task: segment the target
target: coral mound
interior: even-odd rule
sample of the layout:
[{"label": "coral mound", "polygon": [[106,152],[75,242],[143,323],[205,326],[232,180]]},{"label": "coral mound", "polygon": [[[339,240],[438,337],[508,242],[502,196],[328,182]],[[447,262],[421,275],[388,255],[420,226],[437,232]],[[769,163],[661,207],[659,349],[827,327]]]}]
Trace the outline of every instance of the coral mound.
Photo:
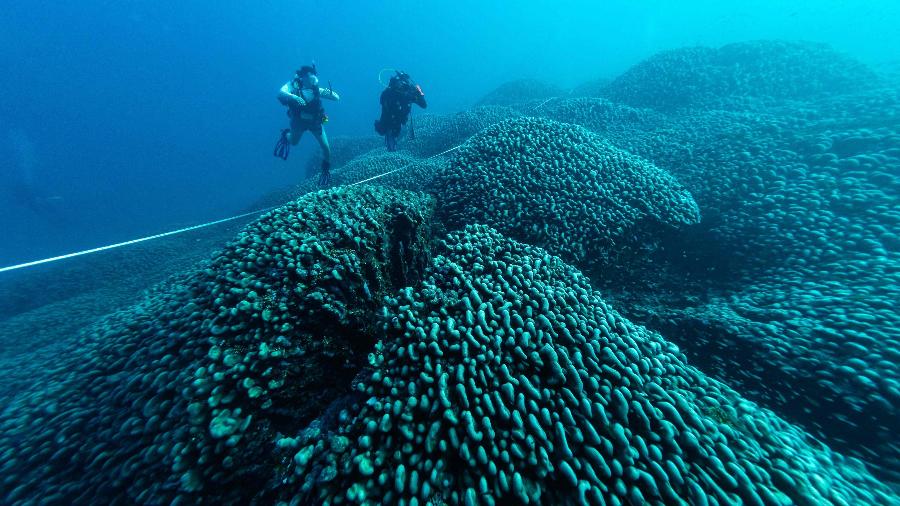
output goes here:
[{"label": "coral mound", "polygon": [[877,81],[877,76],[866,66],[833,50],[828,45],[804,42],[774,41],[755,41],[730,44],[718,49],[700,47],[679,49],[661,52],[634,66],[607,86],[603,96],[634,106],[669,110],[690,106],[753,107],[754,100],[747,101],[741,97],[753,97],[774,100],[808,98],[819,95],[833,95],[867,88]]},{"label": "coral mound", "polygon": [[483,97],[478,103],[478,105],[496,105],[505,106],[520,105],[524,103],[539,100],[543,100],[551,97],[563,95],[567,93],[561,88],[553,84],[544,82],[536,79],[521,79],[508,82],[503,84]]},{"label": "coral mound", "polygon": [[195,504],[202,498],[212,504],[246,503],[258,490],[245,484],[263,481],[280,466],[274,444],[278,432],[296,432],[346,390],[374,343],[373,325],[383,296],[416,281],[425,261],[432,200],[423,194],[373,188],[316,192],[263,216],[213,259],[210,265],[131,309],[114,314],[53,363],[28,365],[51,372],[17,397],[0,418],[1,496],[5,504],[39,498],[43,503],[108,504],[115,503],[166,504],[178,498]]},{"label": "coral mound", "polygon": [[336,431],[311,430],[294,440],[293,473],[284,498],[314,503],[349,504],[693,504],[860,504],[885,503],[895,499],[860,466],[818,446],[799,431],[686,364],[677,349],[656,334],[631,323],[609,308],[582,274],[545,251],[511,241],[485,226],[471,226],[448,237],[421,287],[404,289],[386,308],[384,337],[372,357],[373,371],[358,387],[369,397],[356,414],[349,408],[340,415],[344,423]]},{"label": "coral mound", "polygon": [[596,135],[579,126],[534,118],[523,118],[497,123],[474,136],[448,167],[437,175],[435,185],[442,213],[449,225],[458,227],[472,223],[487,224],[518,240],[543,247],[556,254],[585,266],[603,262],[607,253],[619,242],[631,242],[640,227],[661,224],[676,226],[699,222],[699,211],[691,195],[673,177],[644,160],[612,146]]},{"label": "coral mound", "polygon": [[416,155],[422,157],[432,156],[461,144],[484,128],[504,120],[522,116],[517,110],[508,107],[487,105],[473,108],[469,110],[452,114],[425,114],[413,117],[415,132],[415,137],[401,143],[401,149],[407,149]]}]

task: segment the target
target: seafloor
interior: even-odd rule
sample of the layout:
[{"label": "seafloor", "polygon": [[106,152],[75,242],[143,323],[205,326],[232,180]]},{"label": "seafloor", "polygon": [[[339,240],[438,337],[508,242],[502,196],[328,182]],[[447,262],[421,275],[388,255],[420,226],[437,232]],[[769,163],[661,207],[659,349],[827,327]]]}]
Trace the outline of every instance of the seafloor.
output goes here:
[{"label": "seafloor", "polygon": [[[398,153],[386,153],[374,137],[335,139],[334,189],[319,192],[309,181],[259,204],[288,203],[242,227],[218,228],[13,274],[0,278],[0,501],[4,504],[821,504],[866,505],[900,504],[900,311],[900,82],[819,44],[763,41],[661,52],[617,77],[563,90],[550,83],[518,81],[501,86],[465,113],[416,116],[416,134]],[[343,186],[396,169],[366,185]]]}]

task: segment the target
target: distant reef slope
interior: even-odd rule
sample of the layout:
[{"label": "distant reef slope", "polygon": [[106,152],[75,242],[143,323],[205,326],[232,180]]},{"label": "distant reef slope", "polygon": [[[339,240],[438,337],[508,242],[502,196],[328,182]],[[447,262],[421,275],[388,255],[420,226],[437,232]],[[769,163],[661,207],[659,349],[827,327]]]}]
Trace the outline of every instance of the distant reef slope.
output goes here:
[{"label": "distant reef slope", "polygon": [[541,100],[560,95],[565,93],[563,89],[557,85],[536,79],[520,79],[503,84],[480,99],[477,105],[515,106],[532,101]]},{"label": "distant reef slope", "polygon": [[670,110],[686,107],[700,107],[715,106],[740,107],[743,103],[761,100],[807,99],[817,95],[827,96],[857,91],[871,87],[877,80],[876,74],[866,66],[851,58],[836,52],[827,45],[807,42],[767,41],[756,41],[729,44],[717,49],[704,47],[686,48],[661,52],[639,63],[614,80],[601,91],[602,96],[634,106]]}]

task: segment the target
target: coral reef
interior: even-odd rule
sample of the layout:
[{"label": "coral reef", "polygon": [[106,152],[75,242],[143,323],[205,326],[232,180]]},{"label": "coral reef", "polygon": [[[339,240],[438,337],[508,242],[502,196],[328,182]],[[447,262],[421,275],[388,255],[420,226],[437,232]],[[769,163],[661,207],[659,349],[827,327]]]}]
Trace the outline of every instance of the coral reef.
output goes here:
[{"label": "coral reef", "polygon": [[568,94],[563,89],[556,85],[535,79],[520,79],[504,83],[480,99],[476,105],[483,105],[508,106],[517,108],[534,101],[542,101],[549,98]]},{"label": "coral reef", "polygon": [[855,60],[836,52],[827,45],[805,42],[777,41],[755,41],[730,44],[717,49],[703,47],[687,48],[664,51],[639,63],[611,82],[603,93],[604,97],[633,106],[670,110],[686,107],[721,107],[734,108],[757,107],[768,100],[779,100],[845,93],[864,89],[877,80],[875,73]]},{"label": "coral reef", "polygon": [[521,116],[520,112],[512,108],[500,106],[479,106],[466,111],[447,115],[426,114],[415,117],[416,139],[402,142],[401,147],[420,157],[426,157],[434,155],[463,143],[470,137],[483,129],[500,121]]},{"label": "coral reef", "polygon": [[[199,256],[178,245],[122,254],[120,266],[99,259],[67,274],[38,276],[45,288],[12,283],[0,324],[0,403],[0,502],[7,504],[645,504],[900,504],[900,367],[900,92],[891,81],[823,45],[763,41],[664,52],[640,63],[612,82],[589,82],[569,94],[532,80],[500,86],[469,112],[415,115],[416,135],[388,154],[375,136],[334,140],[333,184],[342,186],[390,173],[363,184],[319,192],[312,180],[270,197],[265,205],[296,199],[250,224],[210,260],[185,270]],[[121,268],[140,278],[109,292],[99,282],[82,294],[75,287],[90,273],[116,280]],[[182,272],[127,305],[168,267]],[[214,234],[196,244],[206,251],[219,241]],[[169,255],[167,265],[147,266],[149,259]],[[91,325],[93,313],[121,308]]]},{"label": "coral reef", "polygon": [[369,397],[356,416],[345,410],[346,423],[335,431],[312,430],[295,440],[293,479],[314,502],[337,504],[436,504],[442,500],[450,504],[700,504],[825,504],[884,503],[896,499],[859,465],[816,445],[809,437],[686,364],[676,347],[611,310],[582,274],[541,250],[516,243],[483,226],[471,226],[448,237],[421,287],[403,289],[387,306],[384,337],[372,356],[373,371],[358,387]]},{"label": "coral reef", "polygon": [[110,316],[55,362],[30,365],[47,371],[7,405],[0,423],[4,503],[39,497],[42,502],[98,503],[155,503],[201,497],[218,504],[243,502],[257,491],[245,487],[246,482],[264,478],[281,465],[273,448],[277,433],[296,431],[345,391],[374,343],[373,326],[383,295],[413,283],[427,260],[432,199],[424,195],[385,189],[361,188],[315,193],[268,214],[242,232],[202,270],[181,279],[144,303]]},{"label": "coral reef", "polygon": [[599,78],[580,84],[571,90],[571,95],[574,97],[599,97],[603,96],[603,92],[612,81],[612,78]]},{"label": "coral reef", "polygon": [[[900,245],[895,231],[900,220],[896,203],[900,195],[900,106],[897,89],[873,87],[882,83],[871,71],[826,50],[818,53],[816,66],[835,75],[836,84],[825,75],[810,79],[810,89],[790,88],[791,101],[774,101],[751,90],[738,90],[745,112],[699,109],[671,111],[668,115],[643,109],[627,116],[617,112],[626,106],[567,107],[566,102],[549,103],[540,114],[579,123],[669,172],[693,194],[704,221],[665,242],[665,251],[654,252],[652,265],[620,264],[619,275],[595,280],[628,316],[659,330],[681,345],[694,362],[817,434],[840,450],[864,459],[896,479],[900,463],[900,445],[891,434],[900,421],[895,405],[899,374],[894,355],[900,347],[900,313],[893,309],[900,280]],[[762,43],[748,54],[760,54],[780,46],[790,53],[774,57],[772,67],[757,68],[755,82],[780,73],[779,66],[794,53],[791,44]],[[716,73],[716,64],[685,66],[700,75]],[[803,65],[791,78],[811,71]]]},{"label": "coral reef", "polygon": [[457,227],[470,223],[487,224],[518,240],[543,247],[569,260],[593,267],[606,263],[611,254],[625,243],[648,240],[637,236],[646,222],[676,226],[699,222],[699,211],[690,194],[669,175],[646,161],[614,147],[581,127],[540,119],[527,118],[500,122],[473,136],[444,171],[438,172],[434,192],[438,196],[441,216],[448,225]]}]

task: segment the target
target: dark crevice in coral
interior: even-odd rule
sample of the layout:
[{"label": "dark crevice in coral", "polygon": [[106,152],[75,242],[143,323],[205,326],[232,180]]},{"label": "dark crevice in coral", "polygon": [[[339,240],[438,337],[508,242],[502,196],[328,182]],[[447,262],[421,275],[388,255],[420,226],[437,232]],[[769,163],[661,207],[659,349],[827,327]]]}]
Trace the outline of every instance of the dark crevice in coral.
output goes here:
[{"label": "dark crevice in coral", "polygon": [[405,213],[398,213],[390,223],[390,230],[389,265],[388,269],[392,286],[398,288],[413,285],[419,282],[429,259],[429,247],[421,243],[421,224]]}]

